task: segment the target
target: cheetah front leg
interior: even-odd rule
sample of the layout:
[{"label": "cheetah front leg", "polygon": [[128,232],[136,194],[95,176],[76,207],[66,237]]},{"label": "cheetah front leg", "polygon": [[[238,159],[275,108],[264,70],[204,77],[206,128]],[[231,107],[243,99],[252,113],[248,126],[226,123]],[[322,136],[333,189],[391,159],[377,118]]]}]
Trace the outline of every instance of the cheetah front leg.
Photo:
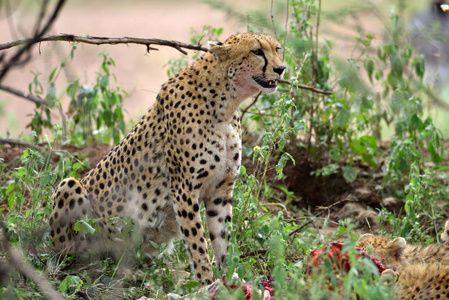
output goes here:
[{"label": "cheetah front leg", "polygon": [[213,277],[208,251],[207,243],[205,238],[205,234],[200,214],[199,197],[197,190],[181,189],[179,185],[174,185],[174,189],[171,190],[172,192],[173,205],[177,221],[179,225],[181,233],[186,244],[192,263],[192,268],[198,281],[203,285],[212,283]]},{"label": "cheetah front leg", "polygon": [[206,209],[206,218],[208,226],[209,234],[211,240],[216,262],[217,262],[218,266],[223,266],[226,262],[228,254],[229,240],[229,236],[227,232],[227,223],[230,223],[232,218],[232,199],[234,184],[234,180],[228,179],[229,180],[224,180],[217,185],[216,193],[214,193],[214,197],[207,199],[204,201]]}]

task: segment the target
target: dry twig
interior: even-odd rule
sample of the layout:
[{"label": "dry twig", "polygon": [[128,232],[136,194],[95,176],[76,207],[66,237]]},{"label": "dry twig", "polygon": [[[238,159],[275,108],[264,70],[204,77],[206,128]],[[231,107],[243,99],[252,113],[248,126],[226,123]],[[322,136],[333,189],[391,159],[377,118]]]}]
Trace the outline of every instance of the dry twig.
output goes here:
[{"label": "dry twig", "polygon": [[10,93],[28,100],[33,102],[37,104],[46,105],[50,104],[44,99],[34,95],[27,93],[21,91],[11,87],[1,84],[0,85],[0,90]]},{"label": "dry twig", "polygon": [[52,300],[58,300],[63,298],[56,290],[47,278],[40,273],[24,260],[22,252],[16,247],[12,246],[9,242],[6,231],[2,225],[0,231],[0,249],[6,252],[6,256],[8,260],[10,267],[16,268],[21,274],[30,279],[34,281],[39,287],[42,291],[46,298]]},{"label": "dry twig", "polygon": [[[299,84],[294,85],[301,89],[313,91],[313,92],[326,95],[332,95],[333,93],[333,91],[328,91],[315,88],[316,87],[300,84]],[[292,85],[292,83],[287,80],[282,79],[278,79],[278,82],[287,84]]]},{"label": "dry twig", "polygon": [[30,51],[32,47],[43,35],[47,33],[57,18],[64,5],[67,0],[59,0],[54,9],[52,13],[45,23],[41,29],[41,24],[43,23],[43,19],[46,13],[48,1],[43,2],[39,16],[35,26],[35,30],[33,38],[26,39],[26,42],[21,44],[25,46],[18,50],[3,66],[0,72],[0,81],[5,77],[9,70],[15,66],[21,65],[28,62],[31,57]]},{"label": "dry twig", "polygon": [[289,236],[291,236],[300,231],[308,225],[316,220],[316,218],[323,214],[324,212],[328,211],[332,208],[344,202],[353,202],[358,200],[351,195],[349,195],[349,196],[326,207],[316,207],[321,210],[321,211],[308,221],[299,227],[293,230],[289,233]]},{"label": "dry twig", "polygon": [[241,258],[243,258],[251,256],[257,256],[255,255],[260,256],[258,255],[262,256],[265,255],[268,250],[266,249],[261,249],[253,251],[252,251],[245,253],[241,254],[240,257]]},{"label": "dry twig", "polygon": [[0,51],[3,50],[22,45],[32,43],[36,43],[52,41],[57,41],[76,42],[97,45],[108,44],[112,45],[123,44],[138,44],[146,46],[148,52],[151,50],[159,50],[155,48],[152,48],[151,45],[155,45],[171,47],[179,51],[184,54],[188,54],[184,49],[203,51],[207,51],[207,48],[203,47],[200,45],[196,45],[184,43],[172,40],[167,40],[151,38],[148,39],[142,38],[129,37],[117,38],[90,36],[79,36],[71,34],[61,34],[59,35],[48,35],[36,38],[28,38],[7,43],[0,44]]},{"label": "dry twig", "polygon": [[7,139],[0,138],[0,144],[7,144],[13,146],[22,146],[34,149],[35,150],[39,149],[38,148],[32,144],[24,142],[19,140]]}]

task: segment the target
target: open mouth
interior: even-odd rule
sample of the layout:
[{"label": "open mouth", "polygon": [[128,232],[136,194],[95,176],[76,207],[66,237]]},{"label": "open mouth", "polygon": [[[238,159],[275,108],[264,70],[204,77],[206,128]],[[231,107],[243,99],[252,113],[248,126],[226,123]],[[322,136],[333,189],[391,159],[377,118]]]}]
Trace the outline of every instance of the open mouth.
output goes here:
[{"label": "open mouth", "polygon": [[253,78],[258,84],[264,88],[276,88],[277,84],[277,80],[264,80],[262,77],[258,76],[260,77],[255,77]]}]

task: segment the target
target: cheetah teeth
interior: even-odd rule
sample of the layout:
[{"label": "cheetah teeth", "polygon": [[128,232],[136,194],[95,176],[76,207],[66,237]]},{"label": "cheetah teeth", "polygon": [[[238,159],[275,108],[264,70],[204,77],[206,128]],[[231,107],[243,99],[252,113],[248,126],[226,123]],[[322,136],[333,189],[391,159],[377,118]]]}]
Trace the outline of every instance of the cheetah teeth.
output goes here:
[{"label": "cheetah teeth", "polygon": [[277,81],[278,80],[269,80],[265,81],[263,78],[259,77],[255,77],[254,79],[258,84],[264,88],[272,88],[276,87]]}]

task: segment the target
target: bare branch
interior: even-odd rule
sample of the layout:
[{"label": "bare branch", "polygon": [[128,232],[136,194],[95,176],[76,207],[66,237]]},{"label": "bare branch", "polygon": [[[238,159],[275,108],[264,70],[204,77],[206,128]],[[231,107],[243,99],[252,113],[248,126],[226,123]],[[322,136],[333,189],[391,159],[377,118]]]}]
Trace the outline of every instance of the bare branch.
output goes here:
[{"label": "bare branch", "polygon": [[344,202],[354,202],[359,201],[352,196],[353,195],[348,195],[346,198],[336,202],[332,204],[327,207],[316,207],[321,210],[319,213],[318,213],[311,219],[297,228],[289,232],[289,236],[291,236],[305,228],[305,227],[311,223],[313,223],[316,219],[318,217],[322,214],[327,211],[330,211],[330,209]]},{"label": "bare branch", "polygon": [[[294,85],[301,89],[309,90],[320,94],[328,95],[332,95],[333,92],[331,91],[327,91],[315,88],[315,87],[299,84]],[[257,101],[261,94],[261,92],[259,92],[254,98],[252,102],[244,109],[242,111],[240,119],[243,119],[243,117],[248,111]],[[281,79],[276,80],[280,83],[282,83],[292,85],[292,83],[286,80],[282,79]]]},{"label": "bare branch", "polygon": [[[41,12],[37,21],[35,29],[36,33],[34,37],[29,39],[25,46],[18,50],[13,57],[11,57],[7,63],[5,63],[0,73],[0,81],[4,78],[10,69],[14,66],[26,63],[31,58],[30,51],[32,47],[36,42],[34,41],[37,40],[45,34],[48,33],[47,32],[55,21],[66,1],[67,0],[59,0],[54,9],[53,12],[46,22],[40,31],[39,28],[42,22],[41,17],[44,17],[48,1],[44,1]],[[24,58],[22,57],[26,54],[28,55]]]},{"label": "bare branch", "polygon": [[18,248],[11,245],[8,239],[6,231],[4,225],[0,223],[1,226],[0,231],[0,249],[6,252],[6,256],[9,262],[10,267],[15,267],[20,273],[28,278],[32,279],[39,287],[47,299],[56,300],[63,299],[62,295],[58,292],[56,290],[48,279],[44,275],[40,273],[27,262],[24,260],[22,251]]},{"label": "bare branch", "polygon": [[98,45],[107,44],[113,45],[122,44],[138,44],[147,46],[147,51],[152,50],[158,50],[149,46],[151,45],[157,45],[170,47],[174,48],[184,54],[188,54],[184,49],[203,51],[209,51],[200,45],[196,45],[184,43],[172,40],[167,40],[151,38],[149,39],[130,37],[116,38],[89,36],[78,36],[70,34],[61,34],[59,35],[49,35],[36,38],[30,38],[24,39],[2,44],[0,44],[0,51],[14,47],[31,43],[37,43],[47,41],[60,41],[75,42]]},{"label": "bare branch", "polygon": [[39,148],[30,143],[24,142],[19,140],[7,139],[0,138],[0,145],[3,144],[7,144],[13,146],[22,146],[30,148],[36,150]]},{"label": "bare branch", "polygon": [[[328,95],[332,95],[333,93],[333,91],[329,91],[318,89],[312,86],[310,86],[299,84],[294,85],[301,89],[308,90],[321,94]],[[286,80],[282,79],[278,79],[279,84],[280,83],[284,83],[287,84],[292,85],[292,83]]]},{"label": "bare branch", "polygon": [[11,87],[0,84],[0,90],[13,94],[20,97],[24,98],[37,104],[46,105],[50,104],[44,99],[34,95],[26,93]]},{"label": "bare branch", "polygon": [[248,256],[255,256],[257,255],[264,256],[267,252],[269,250],[265,249],[261,249],[257,250],[244,253],[243,252],[240,256],[240,258],[250,257]]},{"label": "bare branch", "polygon": [[33,36],[38,36],[40,31],[40,28],[45,16],[47,9],[49,1],[50,0],[43,0],[38,18],[37,18],[34,31]]},{"label": "bare branch", "polygon": [[261,92],[259,92],[254,98],[250,105],[249,105],[242,111],[240,119],[243,120],[244,115],[245,115],[248,111],[257,101],[261,94]]}]

